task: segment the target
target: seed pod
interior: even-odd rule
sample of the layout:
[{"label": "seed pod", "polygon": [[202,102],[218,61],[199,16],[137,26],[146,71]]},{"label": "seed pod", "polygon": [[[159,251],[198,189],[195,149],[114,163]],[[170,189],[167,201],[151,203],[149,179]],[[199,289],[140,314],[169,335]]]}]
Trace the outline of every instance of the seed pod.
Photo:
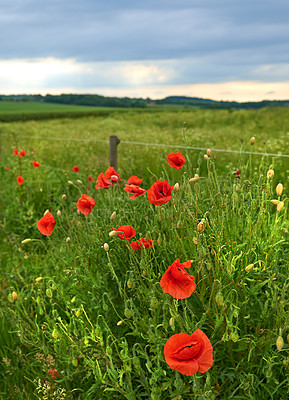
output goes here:
[{"label": "seed pod", "polygon": [[279,335],[276,341],[276,346],[278,351],[282,350],[282,349],[284,345],[284,341],[282,337],[282,336]]},{"label": "seed pod", "polygon": [[111,221],[111,222],[115,220],[116,216],[116,212],[114,211],[111,215],[110,219]]},{"label": "seed pod", "polygon": [[253,145],[254,145],[255,141],[255,137],[254,136],[250,138],[250,144]]},{"label": "seed pod", "polygon": [[235,343],[238,341],[239,337],[238,333],[235,331],[232,333],[231,332],[230,339]]},{"label": "seed pod", "polygon": [[283,191],[283,186],[280,182],[276,187],[276,190],[277,196],[281,196]]}]

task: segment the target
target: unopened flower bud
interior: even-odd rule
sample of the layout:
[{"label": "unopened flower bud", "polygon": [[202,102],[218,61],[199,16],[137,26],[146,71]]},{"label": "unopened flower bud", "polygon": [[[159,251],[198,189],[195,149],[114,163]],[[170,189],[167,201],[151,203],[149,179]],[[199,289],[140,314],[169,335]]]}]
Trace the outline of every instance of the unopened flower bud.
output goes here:
[{"label": "unopened flower bud", "polygon": [[118,326],[122,325],[123,321],[121,320],[117,322],[117,326]]},{"label": "unopened flower bud", "polygon": [[57,216],[60,217],[61,215],[61,211],[59,209],[57,212]]},{"label": "unopened flower bud", "polygon": [[255,137],[254,136],[250,138],[250,144],[253,145],[254,145],[255,141]]},{"label": "unopened flower bud", "polygon": [[62,198],[63,201],[66,200],[66,195],[64,194],[63,193]]},{"label": "unopened flower bud", "polygon": [[18,297],[17,293],[14,291],[13,291],[11,295],[12,295],[13,301],[16,301]]},{"label": "unopened flower bud", "polygon": [[116,216],[116,212],[114,211],[111,215],[110,220],[113,221],[115,220]]},{"label": "unopened flower bud", "polygon": [[104,243],[103,247],[105,251],[107,251],[108,253],[109,249],[109,245],[106,243]]},{"label": "unopened flower bud", "polygon": [[77,318],[80,317],[81,313],[81,310],[78,309],[75,314]]},{"label": "unopened flower bud", "polygon": [[210,159],[208,158],[210,157],[206,154],[204,154],[205,161],[206,160]]},{"label": "unopened flower bud", "polygon": [[270,169],[267,171],[267,179],[272,179],[274,176],[274,170]]},{"label": "unopened flower bud", "polygon": [[179,183],[176,183],[173,188],[173,190],[178,191],[179,189]]},{"label": "unopened flower bud", "polygon": [[195,174],[195,176],[189,180],[190,183],[195,182],[197,182],[199,179],[199,175],[197,174]]},{"label": "unopened flower bud", "polygon": [[41,281],[43,278],[41,277],[36,278],[35,280],[37,283]]},{"label": "unopened flower bud", "polygon": [[283,186],[280,182],[276,187],[276,190],[277,196],[281,196],[283,191]]},{"label": "unopened flower bud", "polygon": [[110,233],[109,231],[109,236],[112,237],[116,236],[117,234],[117,232],[115,231],[111,231]]},{"label": "unopened flower bud", "polygon": [[78,184],[82,185],[82,181],[78,179],[77,182]]},{"label": "unopened flower bud", "polygon": [[169,321],[169,324],[172,328],[174,325],[174,319],[172,316]]},{"label": "unopened flower bud", "polygon": [[284,206],[284,202],[282,201],[280,201],[277,206],[277,211],[280,212]]},{"label": "unopened flower bud", "polygon": [[197,228],[198,232],[201,232],[205,230],[205,223],[206,222],[202,221],[197,225]]},{"label": "unopened flower bud", "polygon": [[70,185],[74,185],[74,183],[72,181],[68,180],[68,184]]},{"label": "unopened flower bud", "polygon": [[71,237],[67,237],[66,239],[66,243],[69,243],[71,239],[69,238]]},{"label": "unopened flower bud", "polygon": [[279,200],[273,199],[271,201],[272,204],[277,205],[279,204]]},{"label": "unopened flower bud", "polygon": [[218,292],[215,298],[216,302],[218,306],[222,306],[224,302],[224,300],[223,296],[221,292]]},{"label": "unopened flower bud", "polygon": [[284,341],[282,337],[282,336],[279,335],[276,341],[276,346],[278,350],[278,351],[282,350],[282,349],[284,345]]},{"label": "unopened flower bud", "polygon": [[48,288],[46,290],[46,295],[50,298],[52,298],[53,295],[51,290],[52,289]]},{"label": "unopened flower bud", "polygon": [[127,282],[127,286],[128,288],[132,288],[133,284],[133,282],[129,279]]},{"label": "unopened flower bud", "polygon": [[132,313],[127,307],[124,312],[125,317],[127,318],[131,318],[132,314]]},{"label": "unopened flower bud", "polygon": [[245,272],[249,272],[253,269],[254,265],[255,264],[248,264],[250,265],[246,266],[245,270],[247,271]]},{"label": "unopened flower bud", "polygon": [[59,335],[58,331],[55,329],[54,329],[52,333],[52,337],[56,340],[58,339]]},{"label": "unopened flower bud", "polygon": [[211,149],[208,148],[207,151],[207,156],[210,157],[211,153]]},{"label": "unopened flower bud", "polygon": [[21,241],[23,242],[20,243],[24,244],[28,243],[32,241],[32,239],[28,238]]}]

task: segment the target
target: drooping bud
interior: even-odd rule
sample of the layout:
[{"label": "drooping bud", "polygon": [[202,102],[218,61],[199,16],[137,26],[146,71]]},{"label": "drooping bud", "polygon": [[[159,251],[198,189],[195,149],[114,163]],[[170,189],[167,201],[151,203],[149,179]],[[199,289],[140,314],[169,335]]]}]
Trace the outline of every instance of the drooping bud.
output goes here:
[{"label": "drooping bud", "polygon": [[254,265],[255,264],[248,264],[250,265],[246,266],[245,270],[247,271],[245,272],[249,272],[253,269]]},{"label": "drooping bud", "polygon": [[104,243],[103,247],[106,252],[110,251],[109,250],[109,245],[106,243]]},{"label": "drooping bud", "polygon": [[57,212],[57,216],[60,217],[61,215],[61,211],[59,209]]},{"label": "drooping bud", "polygon": [[129,279],[127,282],[127,286],[128,288],[132,288],[133,287],[133,283],[132,280]]},{"label": "drooping bud", "polygon": [[65,194],[63,194],[62,197],[63,202],[65,199],[66,201],[66,197],[67,198]]},{"label": "drooping bud", "polygon": [[51,289],[47,288],[46,291],[46,295],[50,298],[52,298],[53,295]]},{"label": "drooping bud", "polygon": [[173,188],[173,190],[178,191],[179,189],[179,183],[176,183]]},{"label": "drooping bud", "polygon": [[267,171],[267,179],[272,179],[274,176],[274,170],[270,169]]},{"label": "drooping bud", "polygon": [[255,141],[255,137],[254,136],[250,138],[250,144],[253,145],[254,145]]},{"label": "drooping bud", "polygon": [[111,222],[115,220],[116,216],[116,212],[114,211],[111,215],[110,219],[111,221]]},{"label": "drooping bud", "polygon": [[281,196],[283,191],[283,186],[280,182],[276,187],[276,190],[277,196]]},{"label": "drooping bud", "polygon": [[276,341],[276,346],[278,351],[282,350],[282,349],[284,345],[284,341],[281,335],[279,335]]},{"label": "drooping bud", "polygon": [[109,231],[109,236],[112,237],[116,236],[117,235],[117,231],[111,231],[110,233]]},{"label": "drooping bud", "polygon": [[68,180],[68,184],[70,185],[74,185],[74,183],[72,181]]},{"label": "drooping bud", "polygon": [[71,239],[69,238],[71,237],[67,237],[66,239],[66,243],[69,243]]},{"label": "drooping bud", "polygon": [[199,175],[197,174],[195,174],[195,176],[189,180],[190,183],[195,182],[197,182],[199,179]]},{"label": "drooping bud", "polygon": [[82,185],[82,181],[78,179],[77,182],[78,184]]},{"label": "drooping bud", "polygon": [[273,199],[271,201],[272,204],[277,205],[279,204],[279,200]]},{"label": "drooping bud", "polygon": [[182,222],[179,220],[177,223],[177,227],[179,230],[182,226]]},{"label": "drooping bud", "polygon": [[284,206],[284,202],[282,201],[280,201],[277,206],[277,212],[280,212]]},{"label": "drooping bud", "polygon": [[21,241],[23,242],[20,243],[24,244],[28,243],[32,241],[32,239],[28,238]]},{"label": "drooping bud", "polygon": [[203,219],[197,226],[198,233],[199,232],[203,232],[205,229],[205,222]]},{"label": "drooping bud", "polygon": [[37,283],[41,281],[43,278],[41,277],[36,278],[35,280]]},{"label": "drooping bud", "polygon": [[59,335],[59,334],[56,328],[55,327],[52,333],[52,337],[56,340],[58,339]]},{"label": "drooping bud", "polygon": [[221,292],[218,292],[215,298],[216,302],[218,306],[222,306],[224,302],[224,300],[223,296]]}]

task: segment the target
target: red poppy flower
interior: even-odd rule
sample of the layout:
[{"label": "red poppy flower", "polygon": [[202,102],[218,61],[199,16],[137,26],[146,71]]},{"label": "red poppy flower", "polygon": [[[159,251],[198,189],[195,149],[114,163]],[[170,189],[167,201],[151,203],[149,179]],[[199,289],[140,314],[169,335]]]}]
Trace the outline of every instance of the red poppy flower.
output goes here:
[{"label": "red poppy flower", "polygon": [[172,191],[173,187],[172,187],[168,184],[166,180],[164,181],[156,181],[150,188],[147,193],[148,200],[153,204],[158,205],[164,204],[168,202],[172,197]]},{"label": "red poppy flower", "polygon": [[104,188],[106,189],[113,185],[112,184],[107,178],[106,179],[103,173],[100,173],[97,179],[97,182],[95,186],[96,189]]},{"label": "red poppy flower", "polygon": [[51,379],[56,380],[54,379],[59,378],[59,373],[57,369],[52,368],[48,370],[49,376],[50,374]]},{"label": "red poppy flower", "polygon": [[56,222],[53,216],[50,212],[46,212],[44,216],[37,222],[37,227],[40,232],[44,235],[46,236],[50,236],[52,233]]},{"label": "red poppy flower", "polygon": [[130,199],[134,200],[138,197],[145,194],[146,192],[146,190],[140,187],[133,184],[130,185],[126,184],[124,188],[125,191],[132,194],[132,196],[130,196]]},{"label": "red poppy flower", "polygon": [[173,335],[169,338],[164,347],[164,354],[165,360],[170,367],[184,375],[195,375],[198,371],[202,373],[207,372],[211,367],[213,363],[213,348],[211,342],[204,332],[199,329],[197,329],[192,335],[181,333]]},{"label": "red poppy flower", "polygon": [[93,208],[95,205],[95,200],[89,196],[85,194],[83,194],[79,199],[76,205],[78,210],[82,213],[82,214],[87,215],[91,213]]},{"label": "red poppy flower", "polygon": [[136,235],[136,231],[135,230],[132,226],[128,225],[122,225],[124,226],[120,226],[117,228],[112,227],[114,231],[118,231],[117,235],[118,235],[120,239],[125,240],[130,240]]},{"label": "red poppy flower", "polygon": [[110,166],[109,166],[107,170],[106,170],[104,175],[106,179],[111,179],[111,181],[116,182],[117,180],[121,180],[120,177],[120,175],[115,171],[114,167]]},{"label": "red poppy flower", "polygon": [[77,166],[75,166],[71,169],[75,172],[78,173],[79,171],[79,167]]},{"label": "red poppy flower", "polygon": [[152,248],[154,246],[154,242],[153,240],[149,238],[148,241],[143,237],[142,236],[139,240],[131,242],[131,247],[133,251],[135,251],[142,248],[149,249],[147,248]]},{"label": "red poppy flower", "polygon": [[9,168],[10,167],[5,166],[5,168],[4,166],[5,170],[7,170],[8,172]]},{"label": "red poppy flower", "polygon": [[40,163],[35,161],[32,162],[34,168],[38,168],[40,165]]},{"label": "red poppy flower", "polygon": [[179,150],[177,153],[171,153],[167,155],[167,160],[170,166],[175,169],[178,170],[180,170],[185,162],[186,160],[185,158]]},{"label": "red poppy flower", "polygon": [[19,152],[19,156],[22,157],[26,155],[26,154],[25,150],[23,150]]},{"label": "red poppy flower", "polygon": [[14,155],[18,155],[18,150],[16,149],[14,149],[13,152]]},{"label": "red poppy flower", "polygon": [[182,299],[190,297],[196,288],[195,279],[194,275],[189,275],[185,269],[191,268],[191,261],[183,262],[185,263],[180,263],[180,259],[176,259],[163,275],[161,279],[160,284],[164,292],[169,294],[173,297],[177,299]]},{"label": "red poppy flower", "polygon": [[94,182],[94,180],[90,174],[88,177],[89,182]]},{"label": "red poppy flower", "polygon": [[133,175],[129,177],[127,181],[127,184],[131,185],[135,185],[138,186],[142,183],[143,179],[139,178],[135,175]]},{"label": "red poppy flower", "polygon": [[24,181],[24,178],[22,176],[18,176],[17,179],[17,183],[20,185],[22,185]]}]

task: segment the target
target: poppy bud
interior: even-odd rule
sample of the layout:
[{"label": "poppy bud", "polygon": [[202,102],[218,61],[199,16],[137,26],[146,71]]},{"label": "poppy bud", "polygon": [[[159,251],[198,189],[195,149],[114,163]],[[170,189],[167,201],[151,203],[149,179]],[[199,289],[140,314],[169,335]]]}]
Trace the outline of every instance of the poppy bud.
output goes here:
[{"label": "poppy bud", "polygon": [[190,183],[195,182],[197,182],[199,179],[199,175],[197,174],[195,174],[195,176],[189,180]]},{"label": "poppy bud", "polygon": [[210,159],[208,158],[210,157],[206,154],[204,154],[205,161],[206,160]]},{"label": "poppy bud", "polygon": [[249,272],[253,269],[254,265],[255,264],[248,264],[250,265],[246,266],[245,270],[247,271],[245,272]]},{"label": "poppy bud", "polygon": [[81,185],[82,185],[82,181],[81,180],[77,180],[77,183]]},{"label": "poppy bud", "polygon": [[238,341],[239,337],[238,333],[236,331],[232,333],[231,332],[230,339],[235,343]]},{"label": "poppy bud", "polygon": [[283,191],[283,186],[280,182],[276,187],[276,190],[277,196],[281,196]]},{"label": "poppy bud", "polygon": [[52,336],[56,341],[58,339],[59,335],[58,331],[54,328],[53,333],[52,331]]},{"label": "poppy bud", "polygon": [[80,317],[81,313],[81,310],[78,309],[75,314],[77,316],[75,317]]},{"label": "poppy bud", "polygon": [[69,180],[68,183],[70,185],[74,185],[74,183],[73,182]]},{"label": "poppy bud", "polygon": [[127,286],[128,288],[132,288],[133,286],[133,282],[129,279],[127,282]]},{"label": "poppy bud", "polygon": [[282,337],[282,336],[279,335],[276,341],[276,346],[278,351],[282,350],[282,349],[284,345],[284,341]]},{"label": "poppy bud", "polygon": [[122,325],[123,321],[121,320],[117,322],[117,326],[118,326]]},{"label": "poppy bud", "polygon": [[198,233],[199,232],[201,232],[205,230],[205,222],[202,220],[197,226]]},{"label": "poppy bud", "polygon": [[274,177],[274,170],[270,169],[267,171],[267,179],[270,179]]},{"label": "poppy bud", "polygon": [[215,298],[216,302],[218,306],[222,306],[224,301],[223,296],[221,292],[218,292]]},{"label": "poppy bud", "polygon": [[70,237],[67,237],[66,239],[66,243],[69,243],[70,241]]},{"label": "poppy bud", "polygon": [[111,231],[110,233],[109,231],[109,236],[112,237],[116,236],[117,235],[117,231]]},{"label": "poppy bud", "polygon": [[193,242],[196,246],[198,243],[198,241],[196,237],[193,237]]},{"label": "poppy bud", "polygon": [[174,325],[174,319],[172,316],[169,321],[169,324],[172,328]]},{"label": "poppy bud", "polygon": [[127,318],[131,318],[132,314],[132,313],[127,307],[124,312],[125,317]]},{"label": "poppy bud", "polygon": [[73,366],[76,367],[78,366],[78,360],[75,358],[73,358],[72,363]]},{"label": "poppy bud", "polygon": [[109,245],[106,243],[104,243],[103,247],[105,251],[107,251],[108,253],[109,249]]},{"label": "poppy bud", "polygon": [[179,190],[179,183],[176,183],[173,188],[176,192],[177,191]]},{"label": "poppy bud", "polygon": [[272,204],[277,205],[279,204],[279,200],[273,199],[271,201]]},{"label": "poppy bud", "polygon": [[66,200],[66,195],[64,194],[63,193],[62,198],[63,201]]},{"label": "poppy bud", "polygon": [[211,149],[208,148],[207,151],[207,156],[210,157],[211,153]]},{"label": "poppy bud", "polygon": [[61,215],[61,211],[59,209],[57,212],[57,216],[60,217]]},{"label": "poppy bud", "polygon": [[17,293],[14,291],[13,290],[12,295],[13,301],[16,301],[18,297]]},{"label": "poppy bud", "polygon": [[29,238],[27,239],[22,240],[22,242],[20,243],[24,244],[28,243],[32,241],[33,240]]},{"label": "poppy bud", "polygon": [[52,298],[53,294],[52,296],[52,293],[51,289],[47,288],[46,291],[46,295],[50,298]]},{"label": "poppy bud", "polygon": [[115,220],[116,216],[116,212],[114,211],[111,215],[110,220],[113,221]]},{"label": "poppy bud", "polygon": [[41,277],[36,278],[35,280],[37,283],[41,281],[43,278]]},{"label": "poppy bud", "polygon": [[255,137],[254,136],[250,138],[250,144],[253,145],[254,145],[255,141]]},{"label": "poppy bud", "polygon": [[282,201],[280,201],[277,206],[277,211],[280,212],[284,206],[284,202]]}]

